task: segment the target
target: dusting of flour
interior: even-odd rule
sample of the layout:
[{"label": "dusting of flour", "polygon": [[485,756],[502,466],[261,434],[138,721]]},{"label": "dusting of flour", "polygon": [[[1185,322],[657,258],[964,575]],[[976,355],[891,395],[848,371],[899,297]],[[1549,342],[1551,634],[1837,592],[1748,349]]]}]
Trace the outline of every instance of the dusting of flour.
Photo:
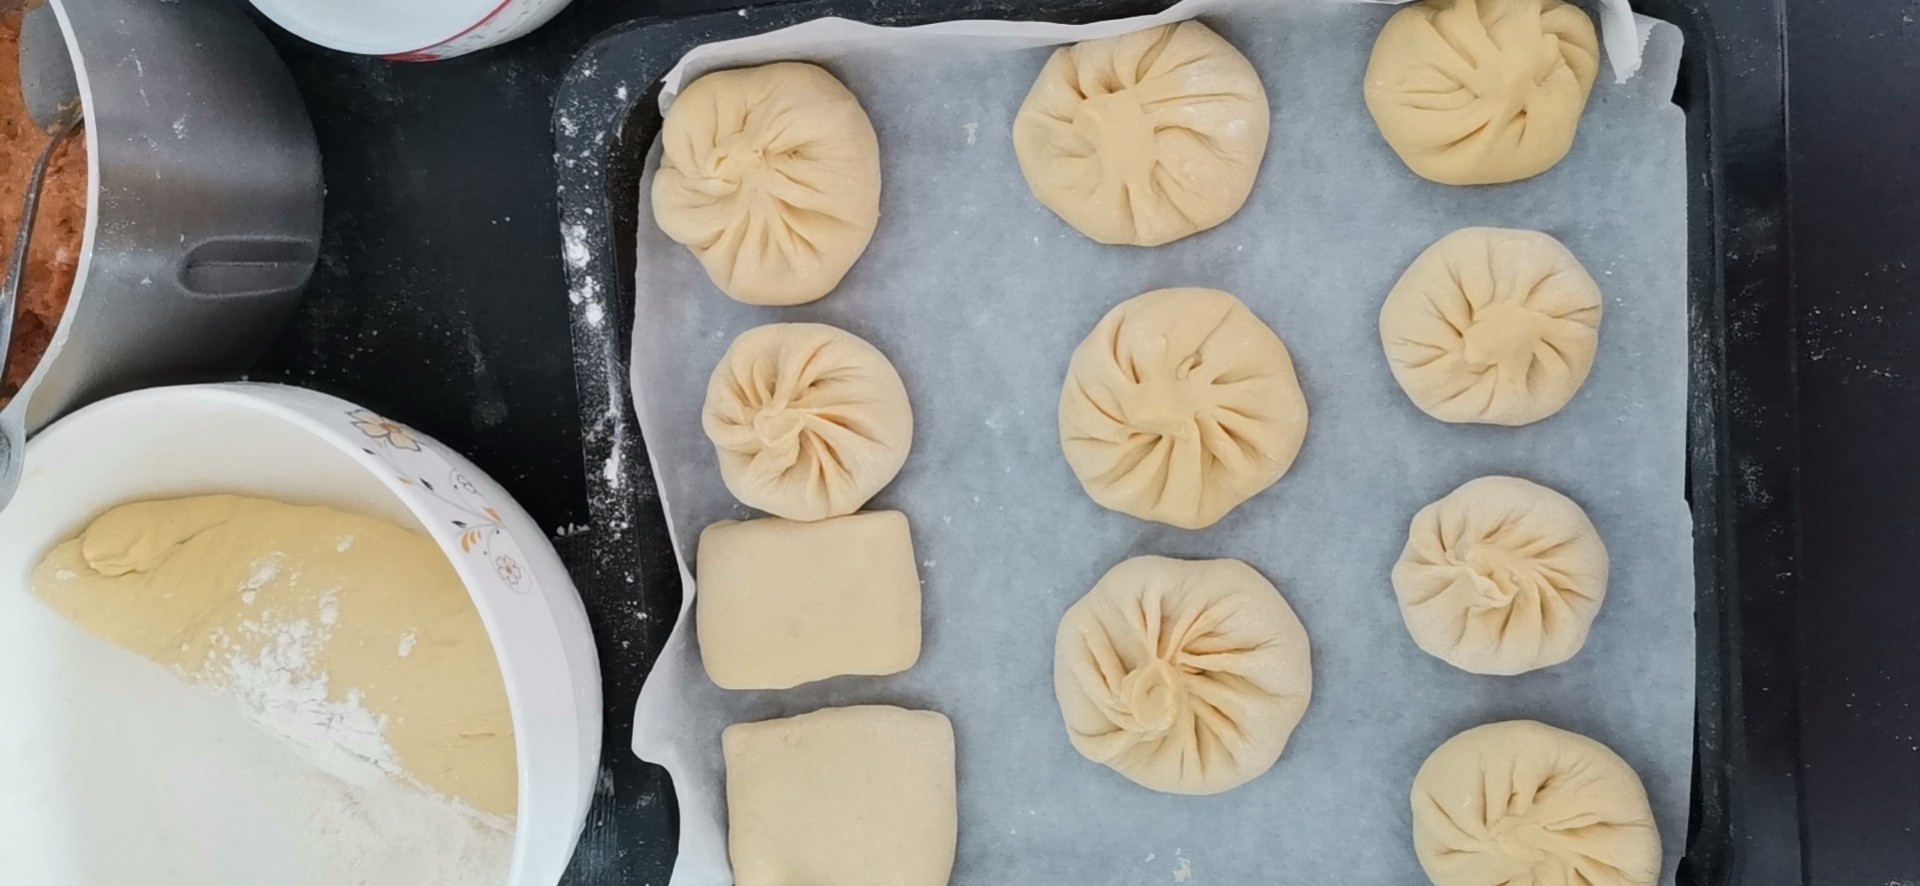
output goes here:
[{"label": "dusting of flour", "polygon": [[[372,556],[415,540],[398,528],[373,534],[265,532],[269,545],[220,530],[235,523],[205,499],[189,499],[191,519],[147,519],[167,502],[127,505],[96,520],[81,537],[56,547],[36,571],[34,592],[47,607],[0,587],[0,612],[18,602],[33,621],[68,615],[46,631],[25,631],[62,647],[49,694],[64,710],[34,718],[34,729],[11,729],[0,712],[0,886],[502,886],[512,859],[511,793],[503,815],[440,782],[423,781],[413,767],[415,759],[457,768],[435,743],[469,739],[464,720],[421,738],[419,698],[445,673],[421,668],[414,646],[426,644],[442,661],[461,634],[416,619],[360,576],[333,558]],[[423,599],[467,603],[462,587],[408,571],[409,557],[382,559],[382,579]],[[6,636],[16,627],[0,616],[0,666],[7,666]],[[154,540],[155,525],[180,536]],[[490,646],[468,652],[491,657]]]},{"label": "dusting of flour", "polygon": [[0,882],[58,886],[137,884],[141,886],[502,886],[511,853],[511,834],[498,825],[402,783],[349,751],[292,743],[267,731],[228,696],[180,681],[163,668],[104,643],[81,637],[61,671],[60,708],[39,713],[66,724],[64,742],[0,742],[22,758],[5,780],[0,829],[9,835],[0,854]]},{"label": "dusting of flour", "polygon": [[330,675],[317,662],[338,620],[337,598],[323,596],[313,619],[273,612],[241,623],[239,641],[217,633],[208,654],[211,684],[231,694],[264,729],[298,743],[315,754],[326,754],[336,749],[347,752],[389,774],[400,775],[404,771],[385,735],[385,722],[365,707],[359,689],[348,689],[339,700],[332,699]]}]

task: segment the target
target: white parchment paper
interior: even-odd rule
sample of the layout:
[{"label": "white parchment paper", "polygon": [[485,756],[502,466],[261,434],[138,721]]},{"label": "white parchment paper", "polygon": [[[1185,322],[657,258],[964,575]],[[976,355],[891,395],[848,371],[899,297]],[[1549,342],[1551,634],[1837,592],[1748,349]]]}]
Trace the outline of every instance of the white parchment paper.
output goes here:
[{"label": "white parchment paper", "polygon": [[[660,101],[663,112],[687,83],[708,71],[820,53],[842,54],[882,44],[891,49],[933,50],[981,47],[986,39],[998,50],[1042,47],[1118,35],[1162,24],[1263,5],[1324,2],[1329,0],[1183,0],[1158,14],[1079,25],[986,20],[959,20],[896,29],[833,17],[822,18],[767,34],[703,45],[690,52],[665,75]],[[1597,11],[1604,48],[1617,82],[1624,82],[1638,72],[1651,19],[1633,14],[1628,0],[1597,0]],[[1360,3],[1403,4],[1410,0],[1341,0]]]},{"label": "white parchment paper", "polygon": [[[705,524],[752,515],[727,494],[699,420],[706,378],[736,334],[764,322],[831,322],[873,341],[901,370],[917,415],[915,447],[901,476],[869,506],[906,511],[913,524],[925,595],[925,651],[916,668],[891,678],[840,678],[785,692],[728,692],[712,686],[699,665],[691,598],[638,702],[634,751],[672,771],[683,819],[675,886],[728,885],[721,730],[728,724],[846,704],[891,703],[946,712],[957,728],[961,834],[954,884],[1399,884],[1424,882],[1411,848],[1408,788],[1424,756],[1453,733],[1486,722],[1527,716],[1609,743],[1643,775],[1662,828],[1669,876],[1681,853],[1688,803],[1694,680],[1692,546],[1683,494],[1687,329],[1683,116],[1669,101],[1679,60],[1678,30],[1649,22],[1642,75],[1597,86],[1572,155],[1547,175],[1505,187],[1447,188],[1414,177],[1381,141],[1363,105],[1360,82],[1374,36],[1392,9],[1368,5],[1206,1],[1204,17],[1260,69],[1275,114],[1270,147],[1251,202],[1220,228],[1156,249],[1099,246],[1070,229],[1029,195],[1010,145],[1011,120],[1049,52],[1032,41],[979,35],[956,46],[860,39],[836,49],[726,47],[726,65],[799,57],[823,62],[861,98],[879,131],[884,177],[881,224],[871,247],[835,294],[799,308],[753,308],[724,298],[691,255],[653,227],[642,182],[633,398],[684,573]],[[1283,759],[1266,776],[1225,795],[1197,799],[1154,794],[1077,755],[1065,736],[1051,686],[1052,641],[1059,616],[1117,561],[1139,554],[1245,559],[1278,585],[1313,637],[1315,696]],[[1212,286],[1236,293],[1288,342],[1313,414],[1303,453],[1287,477],[1209,530],[1188,533],[1100,509],[1081,491],[1058,446],[1055,409],[1071,350],[1110,307],[1136,294],[1165,286]],[[1445,425],[1421,414],[1396,387],[1378,343],[1377,310],[1401,270],[1434,239],[1467,224],[1536,228],[1560,237],[1599,279],[1608,301],[1594,374],[1563,414],[1521,429]],[[1585,650],[1569,664],[1513,679],[1466,675],[1418,651],[1400,620],[1388,577],[1414,511],[1466,480],[1488,473],[1516,473],[1562,490],[1586,507],[1613,553],[1610,593]],[[1092,32],[1050,28],[1053,41]]]}]

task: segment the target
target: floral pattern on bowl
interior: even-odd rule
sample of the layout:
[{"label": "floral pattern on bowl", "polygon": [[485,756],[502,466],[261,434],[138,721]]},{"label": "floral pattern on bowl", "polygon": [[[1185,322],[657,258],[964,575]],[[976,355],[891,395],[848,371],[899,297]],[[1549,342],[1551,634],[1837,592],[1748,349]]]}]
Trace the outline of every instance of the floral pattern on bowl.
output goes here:
[{"label": "floral pattern on bowl", "polygon": [[445,531],[457,541],[460,551],[484,564],[500,582],[515,593],[525,594],[537,588],[537,581],[524,565],[525,557],[498,513],[468,476],[425,442],[426,438],[406,426],[366,409],[356,408],[344,413],[352,430],[366,439],[360,450],[383,463],[399,483],[421,489],[432,516],[422,522],[447,526]]}]

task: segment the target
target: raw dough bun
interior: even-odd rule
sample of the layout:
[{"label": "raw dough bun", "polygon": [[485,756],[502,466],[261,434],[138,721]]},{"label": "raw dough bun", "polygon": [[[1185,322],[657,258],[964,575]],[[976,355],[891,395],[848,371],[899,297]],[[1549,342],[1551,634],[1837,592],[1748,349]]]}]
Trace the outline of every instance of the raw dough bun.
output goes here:
[{"label": "raw dough bun", "polygon": [[951,875],[957,844],[955,742],[951,724],[943,714],[884,706],[828,708],[787,719],[733,725],[724,731],[730,854],[736,886],[947,886]]},{"label": "raw dough bun", "polygon": [[[405,770],[398,775],[494,816],[512,816],[518,803],[515,737],[499,663],[473,600],[441,548],[428,537],[376,518],[225,494],[124,504],[99,516],[77,537],[55,547],[33,572],[33,592],[49,607],[94,635],[166,667],[190,682],[221,688],[275,733]],[[369,716],[385,721],[377,730],[366,724]]]},{"label": "raw dough bun", "polygon": [[913,418],[904,385],[889,359],[865,340],[837,328],[819,324],[771,324],[748,330],[735,340],[710,379],[703,415],[704,432],[715,445],[724,484],[744,504],[790,520],[811,521],[854,513],[898,474],[911,447]]},{"label": "raw dough bun", "polygon": [[1281,339],[1233,295],[1212,289],[1166,289],[1145,293],[1112,309],[1074,353],[1059,405],[1060,436],[1068,462],[1090,496],[1106,508],[1191,530],[1210,526],[1242,502],[1270,486],[1288,471],[1304,441],[1308,418],[1307,406],[1288,351]]},{"label": "raw dough bun", "polygon": [[1149,556],[1130,559],[1113,568],[1063,616],[1056,639],[1053,681],[1071,742],[1081,754],[1152,790],[1181,794],[1215,794],[1235,788],[1265,773],[1277,761],[1310,702],[1312,675],[1308,634],[1278,590],[1250,566],[1237,560],[1188,561]]},{"label": "raw dough bun", "polygon": [[1259,75],[1243,55],[1202,23],[1190,21],[1061,48],[1052,55],[1015,118],[1014,147],[1024,175],[1036,198],[1083,234],[1101,243],[1156,246],[1220,225],[1238,211],[1250,194],[1267,145],[1271,113]]},{"label": "raw dough bun", "polygon": [[1605,597],[1609,568],[1608,553],[1597,531],[1579,505],[1555,490],[1515,477],[1489,476],[1470,481],[1417,513],[1391,577],[1404,620],[1419,648],[1461,669],[1478,674],[1514,675],[1566,662],[1581,649]]},{"label": "raw dough bun", "polygon": [[1440,421],[1519,426],[1556,414],[1570,401],[1591,373],[1604,303],[1597,283],[1564,245],[1544,232],[1470,227],[1445,236],[1420,255],[1395,284],[1379,314],[1381,340],[1395,378],[1417,406]]},{"label": "raw dough bun", "polygon": [[663,123],[661,164],[651,189],[655,219],[665,234],[694,251],[717,286],[733,299],[750,304],[783,306],[811,302],[833,290],[867,247],[878,222],[881,173],[876,132],[855,96],[831,74],[812,64],[786,62],[706,74],[685,88],[668,112]]},{"label": "raw dough bun", "polygon": [[1495,184],[1522,180],[1549,170],[1569,152],[1597,73],[1600,47],[1593,23],[1584,11],[1559,0],[1427,0],[1403,8],[1389,20],[1376,41],[1365,77],[1365,101],[1385,140],[1414,172],[1431,181],[1451,185]]},{"label": "raw dough bun", "polygon": [[921,651],[921,592],[908,521],[899,511],[854,514],[808,524],[774,518],[716,523],[701,532],[697,557],[697,627],[703,666],[715,684],[728,689],[783,689],[840,675],[889,675],[909,669]]},{"label": "raw dough bun", "polygon": [[1536,722],[1521,720],[1484,725],[1458,734],[1437,748],[1419,769],[1411,792],[1415,852],[1426,874],[1436,886],[1493,886],[1524,883],[1536,886],[1651,886],[1659,879],[1662,863],[1661,842],[1644,786],[1632,768],[1608,747],[1590,738]]}]

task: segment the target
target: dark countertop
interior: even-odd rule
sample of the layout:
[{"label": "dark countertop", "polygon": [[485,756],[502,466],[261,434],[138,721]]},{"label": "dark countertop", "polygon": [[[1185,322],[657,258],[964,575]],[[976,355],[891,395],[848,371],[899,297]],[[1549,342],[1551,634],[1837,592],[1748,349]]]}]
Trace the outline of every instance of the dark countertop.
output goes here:
[{"label": "dark countertop", "polygon": [[1802,551],[1800,556],[1801,802],[1806,838],[1804,862],[1812,883],[1910,886],[1920,882],[1920,584],[1909,574],[1920,540],[1920,353],[1920,34],[1920,4],[1910,0],[1792,0],[1788,4],[1790,92],[1791,256],[1801,344],[1800,377]]},{"label": "dark countertop", "polygon": [[[1799,553],[1800,767],[1795,774],[1803,820],[1803,872],[1774,871],[1751,882],[1920,886],[1920,596],[1910,566],[1920,548],[1920,420],[1920,317],[1908,296],[1920,271],[1920,22],[1920,0],[1792,0],[1789,21],[1791,263],[1798,316],[1803,538]],[[332,53],[274,35],[308,101],[326,163],[328,200],[322,264],[297,319],[252,377],[300,384],[342,395],[413,424],[460,450],[507,487],[552,534],[564,557],[579,558],[589,519],[554,190],[550,98],[574,54],[597,32],[624,20],[734,6],[725,0],[577,0],[554,24],[515,44],[435,65],[397,65]],[[625,752],[635,687],[610,686],[603,788],[569,884],[665,884],[672,802],[657,774]],[[602,657],[626,654],[603,633]]]},{"label": "dark countertop", "polygon": [[[665,8],[626,0],[578,0],[548,27],[505,47],[435,64],[395,64],[322,50],[264,24],[306,98],[324,160],[327,196],[321,261],[292,325],[250,376],[331,392],[409,423],[462,452],[511,492],[546,530],[574,574],[591,613],[606,681],[602,773],[587,827],[566,882],[570,886],[665,886],[672,865],[674,806],[665,775],[626,751],[642,670],[634,658],[649,634],[626,622],[618,600],[633,587],[585,567],[591,535],[566,286],[562,272],[551,124],[553,93],[579,48],[605,28]],[[672,9],[681,14],[729,5],[705,0],[675,0]]]}]

